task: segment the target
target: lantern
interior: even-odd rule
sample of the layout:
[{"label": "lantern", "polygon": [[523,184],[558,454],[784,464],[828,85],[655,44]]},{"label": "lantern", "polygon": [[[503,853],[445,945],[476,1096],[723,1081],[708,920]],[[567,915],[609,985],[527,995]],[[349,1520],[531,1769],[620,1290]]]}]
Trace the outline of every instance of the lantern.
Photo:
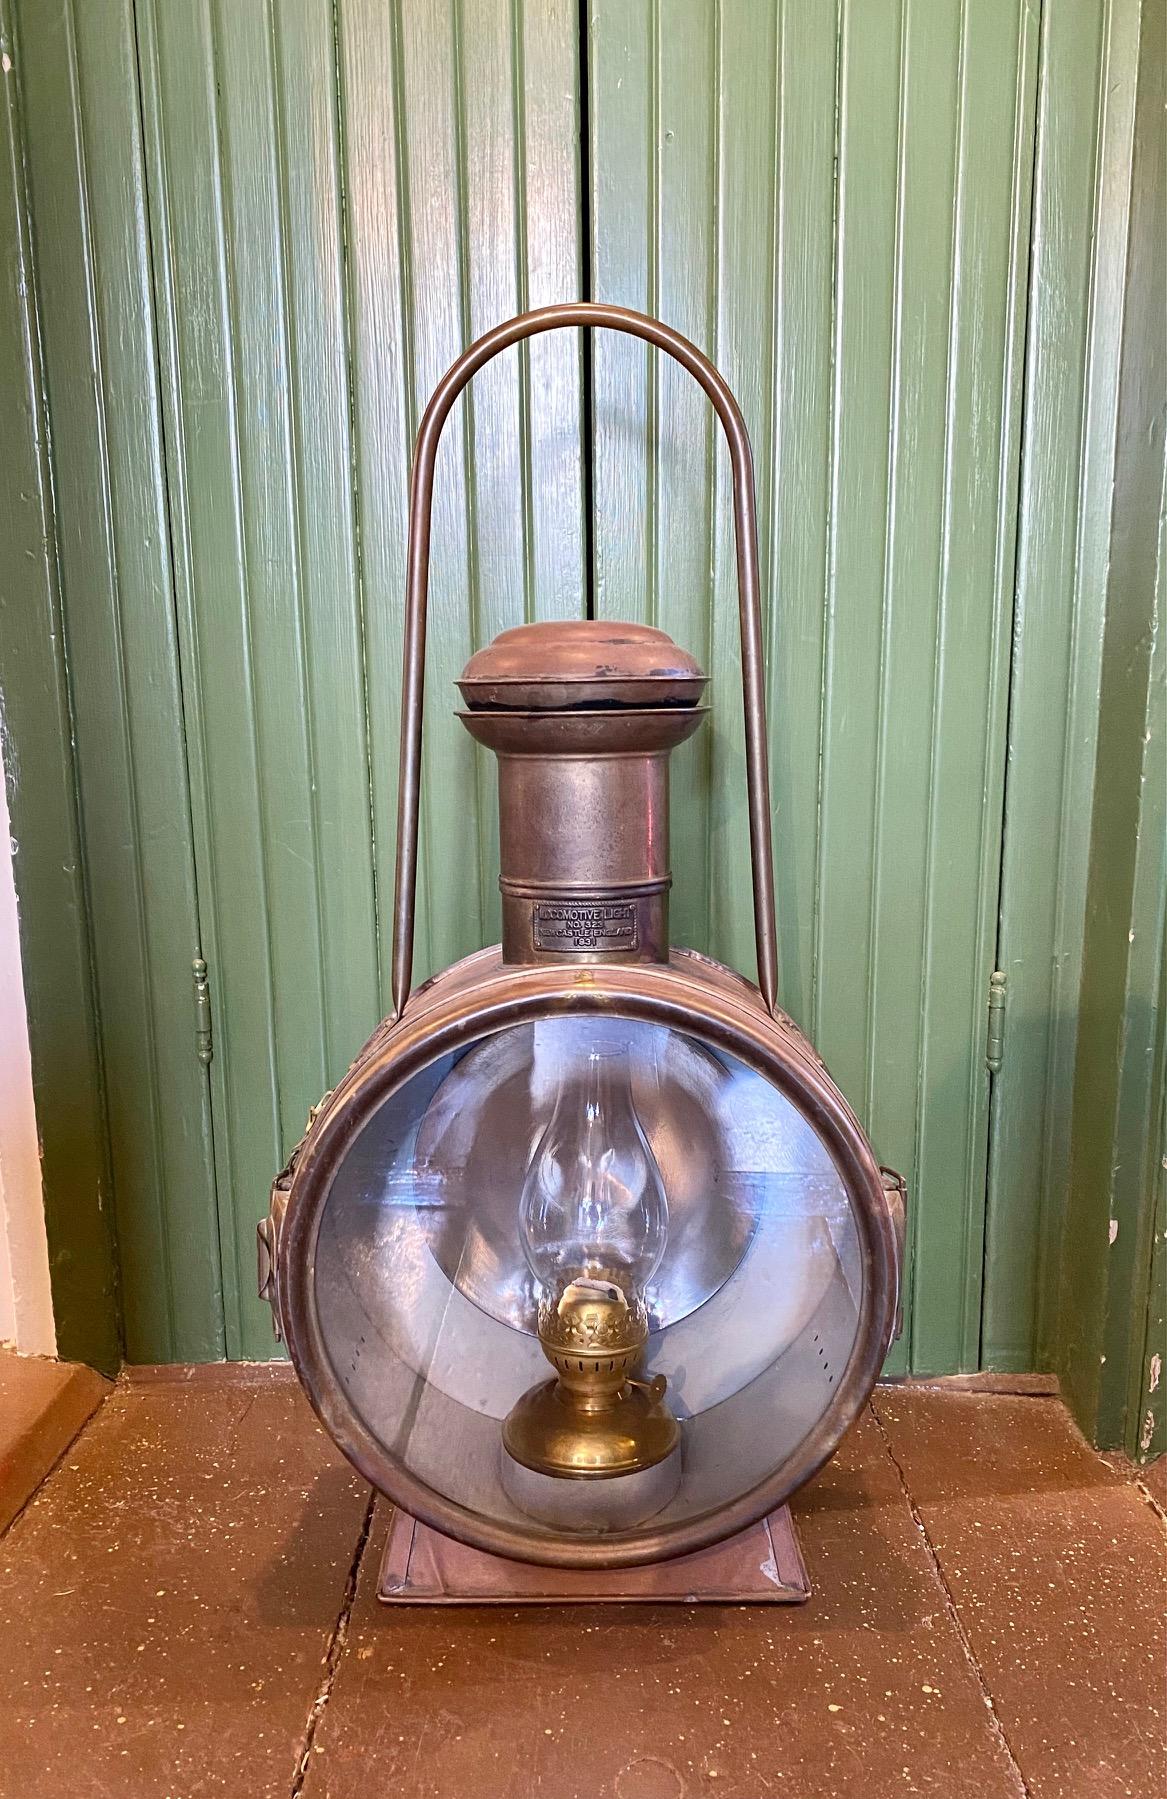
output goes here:
[{"label": "lantern", "polygon": [[[668,1596],[663,1562],[685,1557],[679,1594],[702,1591],[699,1554],[718,1555],[718,1596],[750,1596],[715,1546],[781,1521],[785,1499],[825,1462],[865,1403],[895,1333],[903,1239],[903,1182],[880,1168],[849,1105],[807,1039],[779,1009],[753,473],[745,422],[716,369],[689,342],[651,318],[607,305],[559,305],[506,322],[470,347],[430,400],[417,441],[410,517],[391,1015],[313,1113],[260,1226],[260,1276],[301,1381],[325,1426],[358,1469],[395,1503],[409,1541],[397,1540],[398,1590],[422,1528],[431,1544],[432,1584],[419,1597]],[[499,350],[556,326],[608,326],[669,352],[700,383],[725,432],[733,477],[758,986],[703,955],[670,945],[669,753],[706,724],[705,676],[695,661],[660,630],[590,619],[507,630],[474,656],[460,678],[460,718],[498,760],[502,945],[476,952],[411,992],[432,477],[440,432],[466,381]]]}]

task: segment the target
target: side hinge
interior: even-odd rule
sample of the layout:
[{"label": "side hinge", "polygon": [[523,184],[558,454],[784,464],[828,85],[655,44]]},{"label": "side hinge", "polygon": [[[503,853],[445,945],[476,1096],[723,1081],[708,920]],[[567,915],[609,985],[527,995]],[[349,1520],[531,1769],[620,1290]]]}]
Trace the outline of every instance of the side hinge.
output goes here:
[{"label": "side hinge", "polygon": [[1003,1057],[1007,990],[1007,976],[1003,971],[997,970],[990,975],[988,1003],[988,1015],[986,1045],[986,1062],[991,1073],[995,1074],[1000,1071]]},{"label": "side hinge", "polygon": [[203,958],[197,956],[193,962],[193,978],[195,1001],[195,1041],[198,1060],[205,1067],[209,1066],[213,1058],[212,1023],[207,964]]}]

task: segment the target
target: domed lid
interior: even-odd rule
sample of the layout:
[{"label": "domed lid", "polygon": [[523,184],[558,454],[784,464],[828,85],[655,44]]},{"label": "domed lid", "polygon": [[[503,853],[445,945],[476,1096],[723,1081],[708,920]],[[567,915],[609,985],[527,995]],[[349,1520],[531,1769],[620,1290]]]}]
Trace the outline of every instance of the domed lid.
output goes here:
[{"label": "domed lid", "polygon": [[528,624],[502,632],[469,660],[457,683],[470,709],[549,710],[624,707],[692,707],[698,704],[707,679],[697,662],[664,632],[641,624],[596,620],[570,620]]}]

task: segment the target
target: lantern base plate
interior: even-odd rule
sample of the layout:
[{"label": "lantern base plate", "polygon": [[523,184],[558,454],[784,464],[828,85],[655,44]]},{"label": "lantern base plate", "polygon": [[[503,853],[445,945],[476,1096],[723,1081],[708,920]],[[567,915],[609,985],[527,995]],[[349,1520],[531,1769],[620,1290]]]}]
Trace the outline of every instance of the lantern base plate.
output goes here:
[{"label": "lantern base plate", "polygon": [[395,1508],[378,1578],[378,1599],[385,1604],[456,1605],[591,1603],[771,1604],[805,1602],[811,1590],[789,1510],[785,1506],[735,1536],[690,1555],[637,1568],[602,1570],[560,1569],[515,1561],[464,1546]]}]

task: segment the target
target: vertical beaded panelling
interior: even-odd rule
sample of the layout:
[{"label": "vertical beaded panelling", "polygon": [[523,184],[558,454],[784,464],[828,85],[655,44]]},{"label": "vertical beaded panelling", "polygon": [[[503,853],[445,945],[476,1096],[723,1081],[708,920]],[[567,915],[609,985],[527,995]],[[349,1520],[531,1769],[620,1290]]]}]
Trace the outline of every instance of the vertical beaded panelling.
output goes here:
[{"label": "vertical beaded panelling", "polygon": [[[770,729],[784,1001],[816,1039],[885,1156],[912,1181],[910,1324],[899,1367],[1032,1366],[1057,1322],[1048,1269],[1065,1191],[1103,616],[1137,0],[401,0],[118,0],[106,8],[9,0],[14,192],[27,180],[21,305],[41,330],[47,427],[28,439],[51,551],[41,577],[63,730],[75,733],[82,862],[58,966],[92,946],[95,997],[113,1193],[96,1172],[96,1207],[115,1206],[126,1342],[134,1359],[270,1354],[268,1321],[253,1296],[252,1233],[267,1181],[387,1001],[406,499],[413,431],[432,385],[470,337],[523,307],[586,293],[653,311],[716,358],[743,401],[756,450],[768,619]],[[493,769],[452,721],[452,678],[472,648],[521,618],[580,614],[591,577],[598,612],[657,621],[710,667],[715,727],[678,754],[673,787],[673,936],[750,969],[753,958],[727,470],[705,401],[681,372],[616,339],[598,339],[591,365],[593,447],[581,470],[579,345],[543,338],[485,371],[451,423],[436,494],[417,977],[499,933]],[[989,972],[1009,975],[991,1166],[985,1031]],[[192,964],[206,959],[214,1037],[209,1070],[198,1058]],[[29,722],[15,760],[43,768]]]},{"label": "vertical beaded panelling", "polygon": [[[387,936],[392,883],[405,522],[412,437],[429,391],[469,338],[507,314],[578,291],[575,27],[567,4],[380,5],[371,0],[270,0],[270,4],[140,0],[139,17],[156,267],[171,325],[163,373],[204,940],[218,1018],[213,1080],[229,1353],[270,1354],[269,1324],[253,1295],[252,1246],[259,1196],[302,1129],[306,1108],[339,1076],[388,1002]],[[567,338],[506,359],[477,384],[443,450],[436,489],[419,931],[419,977],[498,933],[492,773],[451,719],[454,676],[472,650],[508,623],[583,610],[577,345]]]},{"label": "vertical beaded panelling", "polygon": [[[138,100],[135,13],[131,0],[96,8],[67,0],[52,9],[20,0],[12,61],[23,99],[39,327],[42,333],[56,536],[52,551],[63,605],[56,650],[67,667],[83,863],[83,894],[77,917],[88,922],[107,1129],[108,1180],[103,1171],[96,1205],[116,1235],[124,1347],[135,1360],[210,1359],[224,1351],[208,1078],[194,1051],[193,963],[199,944],[181,677],[174,626],[174,596],[158,365],[162,319],[154,306],[144,144]],[[66,1229],[61,1251],[67,1291],[92,1249]],[[42,819],[23,815],[24,792],[18,789],[13,807],[19,833],[40,838]],[[38,1091],[47,1141],[62,1127],[62,1110]],[[58,1344],[72,1354],[68,1315]],[[63,1109],[83,1104],[80,1082]],[[27,739],[22,748],[30,760],[44,752]],[[86,1023],[78,1010],[73,1025],[82,1042]]]},{"label": "vertical beaded panelling", "polygon": [[[595,297],[656,309],[716,359],[744,403],[756,453],[769,608],[770,725],[784,1001],[820,1046],[886,1159],[907,1172],[913,1196],[909,1328],[900,1354],[921,1370],[978,1365],[989,1083],[984,1058],[985,999],[995,945],[1038,34],[1027,0],[786,0],[785,5],[592,0],[590,36]],[[675,936],[748,968],[752,947],[725,468],[697,396],[634,347],[596,347],[596,590],[605,616],[631,605],[710,661],[716,730],[680,755]],[[627,457],[645,411],[652,422],[647,462],[630,472]]]}]

